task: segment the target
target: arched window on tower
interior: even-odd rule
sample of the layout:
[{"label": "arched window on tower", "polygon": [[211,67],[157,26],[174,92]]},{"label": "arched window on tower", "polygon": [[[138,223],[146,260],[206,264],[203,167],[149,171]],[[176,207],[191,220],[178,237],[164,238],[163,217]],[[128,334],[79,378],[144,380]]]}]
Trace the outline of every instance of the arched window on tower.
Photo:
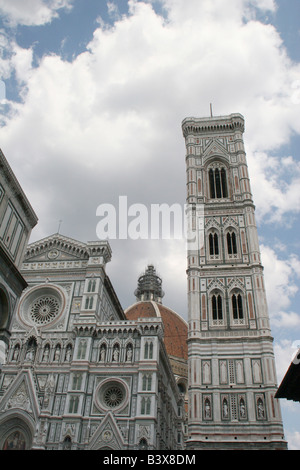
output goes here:
[{"label": "arched window on tower", "polygon": [[213,325],[223,325],[224,316],[223,313],[223,301],[222,297],[220,293],[214,293],[211,298],[212,317]]},{"label": "arched window on tower", "polygon": [[219,167],[210,168],[209,171],[209,178],[210,194],[210,198],[213,199],[226,198],[228,197],[227,180],[226,170],[224,167],[220,167],[218,166]]},{"label": "arched window on tower", "polygon": [[235,324],[239,324],[244,323],[244,317],[243,300],[242,295],[239,293],[234,293],[231,298],[232,304],[232,309],[233,323]]},{"label": "arched window on tower", "polygon": [[210,233],[209,236],[209,250],[210,256],[219,255],[219,246],[218,237],[217,233]]},{"label": "arched window on tower", "polygon": [[231,231],[230,230],[227,234],[227,247],[228,255],[233,255],[237,254],[237,241],[235,232]]}]

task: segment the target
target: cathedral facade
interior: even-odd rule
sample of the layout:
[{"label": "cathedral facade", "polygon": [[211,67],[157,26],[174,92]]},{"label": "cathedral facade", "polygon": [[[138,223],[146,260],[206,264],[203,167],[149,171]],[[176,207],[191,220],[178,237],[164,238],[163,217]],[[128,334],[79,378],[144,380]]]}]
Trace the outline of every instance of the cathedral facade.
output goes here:
[{"label": "cathedral facade", "polygon": [[84,244],[57,234],[28,246],[21,272],[29,283],[21,298],[13,326],[7,358],[0,377],[0,448],[102,450],[183,449],[183,433],[182,420],[184,406],[164,343],[164,325],[161,317],[127,319],[104,268],[111,258],[110,246],[107,241]]}]

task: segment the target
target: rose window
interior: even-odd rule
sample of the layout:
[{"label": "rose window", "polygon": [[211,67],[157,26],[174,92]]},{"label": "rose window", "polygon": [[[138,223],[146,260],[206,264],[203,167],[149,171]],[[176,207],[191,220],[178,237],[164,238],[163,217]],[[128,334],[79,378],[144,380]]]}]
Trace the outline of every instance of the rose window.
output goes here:
[{"label": "rose window", "polygon": [[43,296],[34,301],[30,309],[30,315],[32,319],[35,323],[41,324],[45,324],[51,322],[58,314],[60,309],[60,305],[58,301],[55,297],[51,296]]},{"label": "rose window", "polygon": [[19,305],[17,314],[19,321],[27,326],[32,327],[32,325],[36,325],[40,328],[48,328],[58,323],[61,319],[65,311],[66,303],[67,299],[64,290],[60,287],[53,284],[47,283],[45,284],[39,285],[25,291],[21,298]]},{"label": "rose window", "polygon": [[107,389],[104,393],[103,397],[103,401],[106,406],[110,408],[114,408],[118,406],[122,403],[124,399],[124,395],[123,391],[120,386],[116,385]]},{"label": "rose window", "polygon": [[99,384],[96,390],[95,397],[95,404],[98,409],[105,412],[108,410],[112,410],[115,412],[119,412],[124,409],[128,403],[128,388],[126,383],[121,380],[116,378],[117,379],[106,379]]}]

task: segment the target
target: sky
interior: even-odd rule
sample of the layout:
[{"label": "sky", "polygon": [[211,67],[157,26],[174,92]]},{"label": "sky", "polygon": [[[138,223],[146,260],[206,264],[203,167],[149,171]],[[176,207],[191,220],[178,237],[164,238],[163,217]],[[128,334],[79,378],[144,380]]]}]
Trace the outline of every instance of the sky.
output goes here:
[{"label": "sky", "polygon": [[[300,0],[111,0],[0,0],[0,146],[40,220],[29,241],[35,241],[57,232],[83,242],[98,240],[97,229],[100,220],[98,208],[110,203],[118,213],[120,197],[125,198],[132,211],[139,203],[149,210],[153,204],[184,205],[186,196],[185,147],[181,126],[184,117],[209,117],[211,102],[214,115],[241,113],[245,119],[245,143],[263,263],[279,384],[287,370],[300,337],[299,287],[300,137]],[[186,268],[185,239],[135,239],[117,237],[110,240],[113,255],[107,271],[124,310],[135,302],[134,292],[138,277],[149,263],[153,263],[162,279],[165,293],[163,303],[187,319]],[[285,433],[290,449],[300,449],[300,404],[281,400]]]}]

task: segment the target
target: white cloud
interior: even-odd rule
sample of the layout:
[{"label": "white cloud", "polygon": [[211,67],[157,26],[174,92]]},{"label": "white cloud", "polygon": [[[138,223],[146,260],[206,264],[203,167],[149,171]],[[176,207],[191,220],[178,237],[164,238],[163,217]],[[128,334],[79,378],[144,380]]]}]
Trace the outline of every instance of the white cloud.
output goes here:
[{"label": "white cloud", "polygon": [[274,0],[251,0],[251,3],[258,8],[262,10],[275,11],[277,10],[276,1]]},{"label": "white cloud", "polygon": [[[276,4],[274,0],[232,0],[226,4],[221,0],[215,0],[212,2],[209,0],[182,2],[182,0],[160,0],[160,2],[168,13],[168,17],[172,22],[191,21],[195,16],[199,22],[203,25],[213,21],[222,23],[224,26],[224,20],[229,24],[233,24],[237,21],[241,21],[245,17],[255,18],[255,12],[252,7],[254,7],[262,11],[276,11]],[[135,4],[135,0],[130,3]],[[218,30],[214,32],[218,34]]]},{"label": "white cloud", "polygon": [[291,340],[283,339],[275,342],[274,347],[274,352],[276,363],[276,368],[278,384],[280,384],[284,377],[292,361],[293,355],[295,353],[295,349],[293,349]]},{"label": "white cloud", "polygon": [[[147,4],[131,2],[131,16],[118,21],[113,29],[96,29],[88,52],[78,57],[71,65],[56,57],[44,58],[28,85],[29,93],[25,105],[32,117],[42,112],[37,99],[42,96],[48,110],[47,116],[39,116],[45,135],[48,118],[52,121],[49,132],[55,127],[56,139],[65,134],[67,128],[71,144],[81,140],[88,143],[95,126],[103,129],[107,126],[121,133],[118,137],[122,142],[122,128],[128,136],[127,125],[136,131],[141,143],[164,125],[164,132],[173,132],[172,123],[179,127],[181,119],[190,113],[207,114],[210,100],[214,102],[215,113],[230,112],[233,108],[246,113],[246,124],[250,129],[249,137],[254,148],[263,145],[268,148],[276,143],[286,140],[294,125],[294,113],[289,101],[276,101],[279,95],[294,75],[294,68],[282,51],[280,38],[273,27],[256,22],[241,23],[243,1],[232,2],[228,5],[221,1],[218,16],[215,2],[190,1],[187,8],[185,2],[177,0],[168,2],[170,22],[166,24]],[[200,28],[207,15],[211,18],[211,22]],[[231,24],[219,24],[225,17]],[[184,9],[185,17],[178,19]],[[204,19],[200,14],[204,10]],[[233,8],[236,3],[240,8]],[[193,9],[199,14],[192,14]],[[88,127],[90,134],[85,134]],[[21,61],[21,50],[18,54]]]},{"label": "white cloud", "polygon": [[107,2],[107,7],[109,16],[114,19],[120,19],[120,15],[118,7],[114,2],[108,1]]},{"label": "white cloud", "polygon": [[300,450],[300,432],[298,431],[288,431],[286,434],[287,439],[289,444],[288,448],[290,449],[288,450]]},{"label": "white cloud", "polygon": [[1,33],[1,30],[0,33],[0,75],[1,79],[6,79],[10,76],[11,72],[11,66],[10,62],[5,56],[4,51],[5,51],[9,48],[10,48],[9,40],[5,34]]},{"label": "white cloud", "polygon": [[15,71],[16,76],[17,80],[21,83],[27,83],[29,79],[32,68],[33,52],[31,48],[27,49],[21,48],[17,44],[13,44],[12,49],[11,66]]},{"label": "white cloud", "polygon": [[37,25],[42,25],[51,22],[53,18],[58,16],[57,10],[62,9],[70,9],[74,0],[0,0],[0,11],[6,20],[13,26],[20,24],[28,26]]},{"label": "white cloud", "polygon": [[[246,144],[257,212],[263,216],[276,214],[277,220],[292,210],[299,213],[299,168],[292,157],[284,159],[270,157],[267,151],[287,142],[292,133],[300,133],[299,107],[292,98],[295,91],[293,84],[300,75],[300,66],[289,59],[276,28],[261,23],[253,16],[251,22],[246,20],[251,4],[261,9],[274,11],[276,2],[236,0],[230,2],[205,0],[166,0],[161,3],[165,8],[164,18],[156,13],[149,4],[130,0],[130,16],[118,18],[113,27],[100,23],[87,50],[69,63],[57,55],[44,56],[36,68],[32,67],[32,51],[15,47],[8,64],[24,82],[23,103],[12,103],[12,114],[7,117],[6,126],[0,129],[1,146],[41,221],[34,232],[35,239],[56,231],[59,218],[64,220],[62,226],[65,234],[82,240],[96,238],[96,207],[103,202],[114,202],[119,195],[127,194],[131,202],[185,202],[185,151],[179,123],[187,116],[204,116],[209,114],[209,103],[213,102],[214,114],[243,113],[246,119]],[[14,1],[6,2],[0,0],[0,7],[10,18],[23,23],[41,24],[51,20],[61,7],[69,7],[71,2]],[[276,309],[279,321],[287,321],[283,314],[289,307],[288,298],[296,292],[296,283],[288,284],[295,269],[291,260],[287,263],[278,261],[278,268],[268,277],[278,289],[270,289],[278,303]],[[157,250],[162,265],[172,265],[177,280],[179,266],[173,266],[175,253],[171,249],[164,252]],[[173,294],[186,299],[186,283]],[[267,270],[275,255],[265,250]],[[110,14],[115,16],[117,12],[113,2],[109,2]],[[121,269],[117,254],[114,258],[116,270]],[[126,254],[133,257],[138,255],[133,247]],[[149,245],[144,250],[155,253]],[[126,283],[124,290],[131,291]],[[115,251],[119,253],[117,241]]]},{"label": "white cloud", "polygon": [[265,152],[251,152],[251,148],[247,155],[252,190],[257,208],[256,215],[258,221],[280,222],[284,220],[285,214],[298,214],[300,211],[300,194],[299,190],[300,184],[300,163],[290,156],[281,158],[267,155],[269,154]]},{"label": "white cloud", "polygon": [[279,258],[272,248],[261,244],[261,251],[262,263],[264,267],[264,273],[269,312],[272,326],[287,328],[287,329],[300,328],[300,315],[289,310],[291,301],[298,291],[297,281],[299,277],[299,260],[296,255],[292,255],[288,258],[283,260]]}]

